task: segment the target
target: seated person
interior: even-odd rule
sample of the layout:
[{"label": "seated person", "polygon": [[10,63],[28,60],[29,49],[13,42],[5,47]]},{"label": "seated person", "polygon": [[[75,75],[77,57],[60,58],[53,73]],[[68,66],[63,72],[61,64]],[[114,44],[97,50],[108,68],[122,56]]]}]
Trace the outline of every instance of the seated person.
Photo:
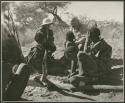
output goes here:
[{"label": "seated person", "polygon": [[91,39],[91,41],[90,45],[86,46],[87,48],[85,52],[80,51],[77,56],[78,62],[78,68],[79,72],[78,74],[73,76],[69,78],[70,83],[77,87],[81,85],[79,84],[87,85],[85,84],[90,84],[98,81],[98,79],[101,79],[107,76],[110,70],[110,63],[112,51],[112,47],[108,44],[105,41],[105,40],[100,37],[100,30],[97,28],[91,28],[89,31],[89,35],[87,40]]},{"label": "seated person", "polygon": [[74,37],[75,45],[76,43],[80,51],[83,51],[84,45],[86,38],[86,34],[82,34],[79,29],[78,27],[71,26],[71,29],[74,35]]},{"label": "seated person", "polygon": [[[66,48],[64,53],[65,59],[66,57],[66,62],[70,64],[70,66],[71,70],[70,75],[76,71],[77,65],[77,58],[78,48],[74,41],[74,37],[75,38],[73,33],[74,32],[71,31],[67,32],[66,37],[65,48]],[[70,62],[67,62],[68,61]]]},{"label": "seated person", "polygon": [[[85,42],[88,35],[87,36],[88,32],[87,32],[83,34],[80,32],[80,28],[78,26],[74,27],[73,24],[71,28],[74,34],[75,38],[75,42],[77,45],[79,49],[79,51],[83,51],[85,47],[83,46],[85,46]],[[97,24],[96,21],[93,20],[89,22],[88,25],[88,29],[93,28],[97,28]],[[84,29],[83,27],[82,29]]]}]

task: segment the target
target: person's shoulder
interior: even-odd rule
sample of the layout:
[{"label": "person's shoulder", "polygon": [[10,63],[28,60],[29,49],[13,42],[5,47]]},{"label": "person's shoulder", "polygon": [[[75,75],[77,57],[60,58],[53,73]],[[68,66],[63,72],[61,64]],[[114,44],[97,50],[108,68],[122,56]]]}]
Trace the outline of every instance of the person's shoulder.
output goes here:
[{"label": "person's shoulder", "polygon": [[102,47],[103,47],[107,48],[112,49],[112,47],[108,42],[103,39],[101,39],[101,41]]},{"label": "person's shoulder", "polygon": [[66,42],[67,47],[71,47],[72,46],[77,47],[77,46],[74,42],[68,41],[67,40],[67,44]]}]

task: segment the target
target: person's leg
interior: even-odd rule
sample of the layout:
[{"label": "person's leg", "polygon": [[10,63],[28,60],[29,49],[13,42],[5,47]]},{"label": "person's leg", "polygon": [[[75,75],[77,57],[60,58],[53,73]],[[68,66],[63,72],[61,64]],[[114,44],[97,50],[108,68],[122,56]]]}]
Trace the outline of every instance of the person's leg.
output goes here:
[{"label": "person's leg", "polygon": [[94,59],[90,56],[85,53],[84,53],[80,51],[77,56],[78,60],[79,71],[79,75],[81,75],[81,76],[87,73],[89,73],[90,76],[94,76],[97,75],[98,71],[98,68],[96,63]]},{"label": "person's leg", "polygon": [[70,75],[75,72],[76,72],[77,64],[77,49],[74,47],[73,46],[66,48],[66,49],[64,53],[66,59],[69,60],[71,64],[70,63],[70,68],[71,70]]},{"label": "person's leg", "polygon": [[[18,69],[16,71],[12,81],[11,80],[6,91],[6,98],[7,96],[6,100],[11,100],[9,101],[13,100],[14,101],[20,99],[21,96],[27,84],[29,77],[30,73],[29,70],[30,72],[28,65],[24,65],[24,66],[19,68],[18,66]],[[14,69],[16,69],[15,67]]]},{"label": "person's leg", "polygon": [[112,75],[110,69],[109,71],[109,67],[106,65],[107,64],[102,61],[103,60],[96,59],[95,60],[98,66],[98,72],[99,76],[98,74],[99,78],[99,83],[104,83],[102,84],[107,83],[108,83],[107,79],[109,79],[111,75]]},{"label": "person's leg", "polygon": [[83,86],[84,83],[84,85],[89,83],[94,81],[92,80],[97,74],[97,67],[96,63],[93,58],[85,53],[84,53],[81,51],[80,51],[77,56],[78,60],[79,74],[70,78],[69,79],[70,83],[75,86],[77,87],[81,85],[80,84],[81,82]]},{"label": "person's leg", "polygon": [[69,81],[73,86],[77,87],[84,86],[90,82],[92,80],[90,78],[86,76],[81,76],[75,75],[69,78]]},{"label": "person's leg", "polygon": [[79,51],[83,51],[84,46],[82,45],[84,44],[80,44],[78,45]]},{"label": "person's leg", "polygon": [[[47,77],[48,73],[48,69],[47,71],[48,67],[47,63],[48,65],[47,61],[48,63],[48,57],[47,59],[48,54],[48,50],[45,50],[44,56],[43,59],[42,70],[42,74],[43,74],[41,78],[40,79],[42,82],[46,82]],[[45,83],[45,84],[46,84],[47,83]]]},{"label": "person's leg", "polygon": [[71,74],[75,73],[76,71],[77,65],[77,61],[76,60],[72,60],[71,63]]}]

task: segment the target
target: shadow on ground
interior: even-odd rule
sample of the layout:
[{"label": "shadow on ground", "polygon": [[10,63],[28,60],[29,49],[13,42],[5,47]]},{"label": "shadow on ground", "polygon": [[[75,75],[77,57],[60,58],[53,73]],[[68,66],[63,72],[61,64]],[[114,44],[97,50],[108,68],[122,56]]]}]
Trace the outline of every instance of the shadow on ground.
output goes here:
[{"label": "shadow on ground", "polygon": [[[121,59],[112,59],[112,61],[111,62],[113,69],[111,69],[110,75],[105,78],[105,79],[100,81],[98,84],[101,85],[109,85],[116,86],[123,85],[123,79],[122,81],[123,75],[123,60]],[[60,88],[59,88],[54,84],[51,82],[49,82],[49,88],[50,86],[49,90],[50,92],[53,91],[58,91],[59,93],[64,95],[65,96],[69,96],[81,99],[87,99],[92,101],[96,101],[94,99],[78,95],[72,93],[77,92],[80,92],[84,94],[86,94],[90,96],[97,96],[101,94],[99,93],[108,93],[112,91],[110,90],[103,89],[99,90],[95,90],[91,88],[93,87],[90,86],[91,89],[89,90],[85,90],[82,88],[76,89],[75,87],[74,91],[73,89],[71,94],[71,92],[66,92]],[[49,63],[48,68],[49,69],[48,72],[51,77],[52,79],[53,77],[53,76],[61,78],[64,76],[67,76],[67,72],[65,71],[69,70],[64,66],[60,60],[56,60],[54,61],[52,62],[54,63]],[[42,87],[41,85],[33,80],[29,80],[28,85],[26,86],[38,87]],[[117,66],[115,67],[113,67],[113,66]],[[119,65],[121,66],[118,66]]]}]

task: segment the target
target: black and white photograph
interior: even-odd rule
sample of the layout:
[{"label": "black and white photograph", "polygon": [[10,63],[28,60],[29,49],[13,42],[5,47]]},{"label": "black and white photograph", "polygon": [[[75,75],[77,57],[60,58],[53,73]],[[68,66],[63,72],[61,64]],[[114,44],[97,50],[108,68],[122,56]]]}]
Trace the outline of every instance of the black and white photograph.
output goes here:
[{"label": "black and white photograph", "polygon": [[124,1],[1,1],[1,102],[5,103],[10,102],[14,103],[15,102],[124,102]]}]

